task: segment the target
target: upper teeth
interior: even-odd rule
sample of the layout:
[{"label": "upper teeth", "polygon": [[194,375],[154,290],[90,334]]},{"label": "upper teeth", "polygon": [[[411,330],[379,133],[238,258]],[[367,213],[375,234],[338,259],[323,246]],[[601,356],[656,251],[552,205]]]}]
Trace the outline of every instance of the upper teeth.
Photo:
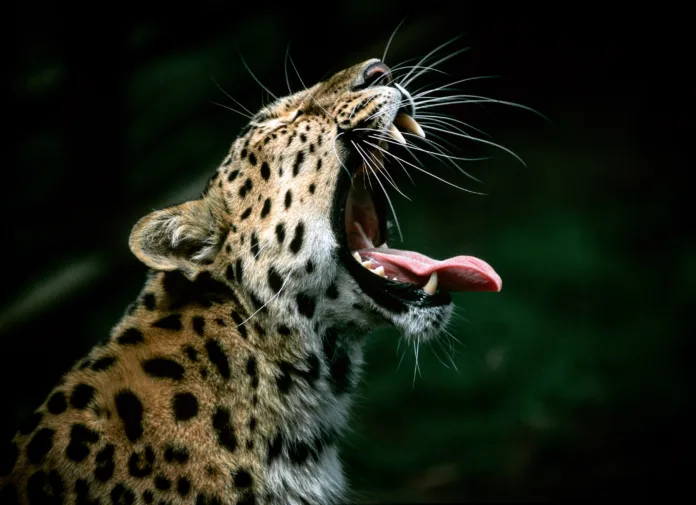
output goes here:
[{"label": "upper teeth", "polygon": [[407,114],[403,113],[398,114],[394,120],[394,125],[398,126],[405,130],[410,132],[422,138],[425,138],[425,133],[421,127],[414,118]]},{"label": "upper teeth", "polygon": [[389,135],[395,139],[398,142],[402,144],[406,144],[406,140],[405,139],[401,133],[396,127],[393,123],[389,128],[388,131]]}]

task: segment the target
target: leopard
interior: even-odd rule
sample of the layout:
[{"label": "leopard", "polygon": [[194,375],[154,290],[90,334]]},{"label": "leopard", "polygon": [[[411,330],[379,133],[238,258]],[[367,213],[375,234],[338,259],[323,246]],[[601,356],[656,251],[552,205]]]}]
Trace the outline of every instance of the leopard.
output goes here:
[{"label": "leopard", "polygon": [[327,505],[343,503],[350,494],[337,446],[349,426],[350,409],[360,382],[366,338],[378,328],[395,328],[407,341],[436,339],[453,315],[452,291],[500,291],[503,281],[487,262],[467,255],[439,261],[422,254],[388,247],[387,195],[376,188],[389,177],[384,154],[407,143],[404,137],[425,137],[414,98],[380,58],[371,58],[337,72],[314,85],[264,105],[242,129],[197,198],[148,212],[133,225],[128,241],[129,250],[148,270],[144,286],[102,343],[96,344],[64,374],[36,410],[23,420],[11,441],[3,447],[0,465],[0,501],[4,504],[87,505],[186,504],[207,505]]}]

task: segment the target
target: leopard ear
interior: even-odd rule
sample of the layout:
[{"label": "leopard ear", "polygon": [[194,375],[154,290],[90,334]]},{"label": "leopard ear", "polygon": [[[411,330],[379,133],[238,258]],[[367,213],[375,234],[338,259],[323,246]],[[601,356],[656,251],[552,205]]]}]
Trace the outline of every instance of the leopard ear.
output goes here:
[{"label": "leopard ear", "polygon": [[204,199],[200,199],[152,212],[138,221],[133,228],[129,240],[129,246],[134,255],[146,265],[154,269],[167,271],[180,270],[189,277],[194,277],[203,265],[212,263],[221,247],[222,237],[212,206]]}]

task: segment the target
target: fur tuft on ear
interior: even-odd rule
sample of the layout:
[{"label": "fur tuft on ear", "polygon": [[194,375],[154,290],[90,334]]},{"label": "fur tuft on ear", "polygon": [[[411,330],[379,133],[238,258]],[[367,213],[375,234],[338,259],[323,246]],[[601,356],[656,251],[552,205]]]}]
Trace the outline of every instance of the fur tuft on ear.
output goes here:
[{"label": "fur tuft on ear", "polygon": [[195,276],[201,266],[212,263],[220,248],[223,237],[212,207],[204,198],[153,212],[139,220],[133,228],[129,240],[129,246],[134,255],[145,264],[153,269],[168,271],[179,269],[189,276]]}]

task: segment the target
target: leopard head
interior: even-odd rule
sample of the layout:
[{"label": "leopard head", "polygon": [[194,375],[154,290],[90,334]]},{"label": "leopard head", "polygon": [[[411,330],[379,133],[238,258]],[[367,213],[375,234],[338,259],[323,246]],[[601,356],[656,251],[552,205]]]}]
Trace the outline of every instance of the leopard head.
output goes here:
[{"label": "leopard head", "polygon": [[144,263],[155,270],[180,270],[191,279],[206,270],[218,280],[254,297],[278,317],[310,321],[320,315],[336,324],[375,326],[381,323],[393,325],[407,337],[430,338],[441,330],[452,313],[450,290],[498,291],[501,286],[500,278],[486,262],[463,255],[440,262],[419,253],[388,248],[386,187],[390,176],[384,157],[393,143],[406,144],[404,134],[414,138],[425,134],[415,119],[416,107],[410,92],[394,81],[389,67],[374,58],[341,71],[326,80],[289,96],[278,99],[255,114],[236,140],[200,198],[151,213],[136,223],[130,238],[131,251]]}]

